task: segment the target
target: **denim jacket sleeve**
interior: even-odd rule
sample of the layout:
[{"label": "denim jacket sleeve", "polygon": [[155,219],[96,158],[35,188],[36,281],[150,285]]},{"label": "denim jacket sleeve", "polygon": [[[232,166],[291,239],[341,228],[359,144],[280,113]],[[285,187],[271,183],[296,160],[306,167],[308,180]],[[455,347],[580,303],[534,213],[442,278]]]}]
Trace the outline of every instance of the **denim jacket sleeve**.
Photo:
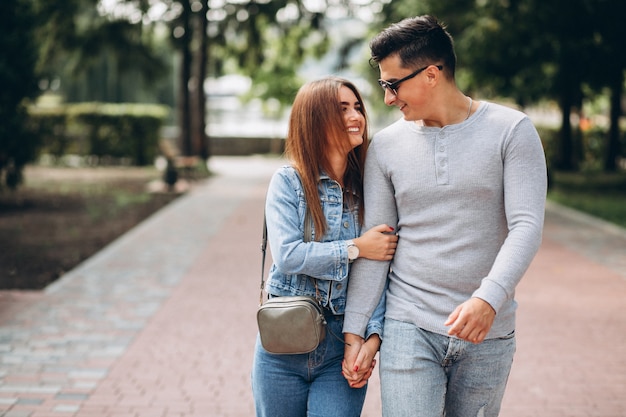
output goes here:
[{"label": "denim jacket sleeve", "polygon": [[365,335],[365,339],[369,338],[373,334],[378,334],[382,341],[383,335],[384,319],[386,308],[386,292],[387,284],[378,304],[371,317],[367,325]]},{"label": "denim jacket sleeve", "polygon": [[[302,274],[325,280],[338,281],[346,280],[348,273],[347,249],[345,241],[333,239],[331,235],[320,242],[303,242],[304,219],[306,208],[306,202],[299,178],[292,167],[283,167],[276,172],[270,182],[266,202],[266,216],[268,231],[268,237],[274,265],[283,274]],[[333,201],[326,205],[332,206],[327,210],[338,210],[341,215],[342,204],[339,200],[337,208],[332,207]]]}]

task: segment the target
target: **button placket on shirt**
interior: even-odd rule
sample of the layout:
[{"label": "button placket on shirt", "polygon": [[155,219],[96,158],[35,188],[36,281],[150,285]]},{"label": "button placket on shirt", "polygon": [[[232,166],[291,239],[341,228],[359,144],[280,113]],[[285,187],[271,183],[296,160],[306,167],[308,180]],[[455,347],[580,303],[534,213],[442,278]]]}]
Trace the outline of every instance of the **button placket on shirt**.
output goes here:
[{"label": "button placket on shirt", "polygon": [[448,155],[447,136],[443,128],[437,135],[435,139],[434,153],[435,155],[435,166],[437,181],[437,185],[445,185],[449,183]]}]

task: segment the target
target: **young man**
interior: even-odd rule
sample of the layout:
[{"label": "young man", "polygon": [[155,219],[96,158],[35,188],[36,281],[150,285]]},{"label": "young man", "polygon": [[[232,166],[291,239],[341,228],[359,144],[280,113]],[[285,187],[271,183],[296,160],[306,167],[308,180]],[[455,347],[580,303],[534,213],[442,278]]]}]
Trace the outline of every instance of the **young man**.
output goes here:
[{"label": "young man", "polygon": [[426,416],[441,417],[497,416],[515,351],[515,289],[540,246],[546,193],[546,166],[541,141],[530,120],[522,113],[496,104],[473,100],[458,89],[454,78],[456,61],[452,38],[434,17],[422,16],[404,20],[387,28],[375,37],[370,44],[373,60],[378,63],[386,104],[398,107],[405,117],[374,136],[364,168],[365,228],[384,223],[396,228],[399,238],[395,256],[391,263],[361,259],[355,262],[351,271],[344,326],[347,344],[343,371],[350,383],[361,380],[360,360],[376,353],[361,348],[367,323],[387,284],[387,304],[380,358],[380,373],[384,417]]}]

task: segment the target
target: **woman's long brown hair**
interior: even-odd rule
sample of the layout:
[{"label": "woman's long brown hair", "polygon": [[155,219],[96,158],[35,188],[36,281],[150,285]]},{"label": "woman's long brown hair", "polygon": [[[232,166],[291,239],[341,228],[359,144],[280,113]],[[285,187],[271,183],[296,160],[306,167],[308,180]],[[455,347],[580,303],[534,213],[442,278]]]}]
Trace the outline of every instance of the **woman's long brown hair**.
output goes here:
[{"label": "woman's long brown hair", "polygon": [[[336,77],[328,77],[302,85],[296,97],[292,107],[285,147],[285,153],[300,174],[307,203],[314,225],[316,240],[320,240],[325,233],[327,227],[318,192],[318,182],[322,171],[337,180],[330,164],[328,156],[331,149],[345,147],[348,152],[348,161],[346,170],[342,179],[345,189],[349,191],[343,194],[351,206],[358,204],[359,221],[362,225],[364,211],[362,194],[363,190],[363,169],[369,138],[367,124],[367,116],[362,98],[356,87],[349,81]],[[365,119],[365,126],[362,144],[352,149],[340,102],[339,95],[341,86],[349,88],[355,95],[361,106],[361,111]]]}]

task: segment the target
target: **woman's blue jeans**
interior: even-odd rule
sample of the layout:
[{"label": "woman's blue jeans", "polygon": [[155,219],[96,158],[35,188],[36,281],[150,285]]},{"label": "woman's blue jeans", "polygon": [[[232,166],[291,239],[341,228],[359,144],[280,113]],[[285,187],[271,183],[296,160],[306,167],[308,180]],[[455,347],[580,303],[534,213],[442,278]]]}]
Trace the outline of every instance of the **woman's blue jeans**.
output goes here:
[{"label": "woman's blue jeans", "polygon": [[[315,351],[307,354],[289,355],[275,355],[264,350],[257,336],[254,361],[252,372],[252,385],[257,417],[358,417],[361,413],[366,393],[366,387],[359,389],[350,388],[341,371],[341,365],[344,354],[344,347],[342,331],[344,317],[325,314],[328,323],[325,338]],[[329,330],[335,333],[330,335]]]},{"label": "woman's blue jeans", "polygon": [[381,397],[384,417],[493,417],[498,416],[515,349],[515,338],[514,333],[504,338],[484,340],[480,345],[423,330],[410,323],[386,319],[380,354]]}]

